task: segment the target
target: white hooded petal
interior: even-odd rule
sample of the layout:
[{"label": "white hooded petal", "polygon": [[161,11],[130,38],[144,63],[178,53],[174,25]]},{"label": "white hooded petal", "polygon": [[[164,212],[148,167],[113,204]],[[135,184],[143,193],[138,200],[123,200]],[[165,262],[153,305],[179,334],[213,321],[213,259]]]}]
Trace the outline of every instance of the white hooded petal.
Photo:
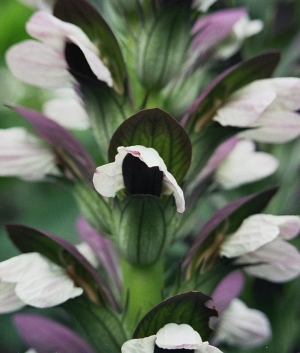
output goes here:
[{"label": "white hooded petal", "polygon": [[218,328],[217,328],[214,340],[217,342],[224,342],[231,345],[235,345],[243,347],[254,347],[262,344],[269,340],[271,336],[271,329],[269,321],[265,314],[258,310],[249,308],[240,300],[236,298],[232,300],[231,304],[228,307],[223,313],[219,320]]},{"label": "white hooded petal", "polygon": [[55,164],[55,156],[50,149],[47,148],[39,139],[32,135],[22,128],[10,128],[8,129],[0,130],[0,175],[5,176],[16,176],[26,180],[43,180],[47,174],[52,174],[59,175],[59,171]]},{"label": "white hooded petal", "polygon": [[15,291],[15,284],[6,282],[0,281],[0,313],[9,313],[18,310],[26,305],[16,294]]},{"label": "white hooded petal", "polygon": [[203,344],[202,340],[198,332],[195,331],[190,325],[184,324],[179,325],[174,323],[169,323],[159,330],[156,335],[157,336],[156,345],[161,348],[166,349],[196,349]]},{"label": "white hooded petal", "polygon": [[51,88],[72,87],[74,80],[72,76],[68,71],[66,62],[62,53],[57,52],[51,47],[43,43],[40,43],[33,40],[27,40],[11,47],[6,54],[6,61],[8,66],[11,71],[17,78],[26,83],[40,87],[47,88]]},{"label": "white hooded petal", "polygon": [[[226,125],[243,127],[252,126],[260,126],[259,119],[263,113],[275,112],[282,111],[282,121],[284,121],[284,113],[287,111],[297,111],[300,107],[300,78],[276,78],[257,80],[249,84],[232,94],[228,100],[218,111],[214,120],[218,121],[221,125],[228,126]],[[279,118],[276,119],[278,122]]]},{"label": "white hooded petal", "polygon": [[264,178],[274,173],[278,166],[278,162],[276,158],[269,154],[264,152],[255,151],[255,143],[249,140],[242,140],[237,143],[233,149],[217,168],[213,179],[224,188],[229,189]]},{"label": "white hooded petal", "polygon": [[248,85],[241,89],[231,95],[221,108],[217,110],[216,115],[213,119],[218,122],[223,126],[227,126],[248,127],[255,122],[267,107],[275,100],[276,96],[275,90],[270,89],[265,91],[255,90],[252,86]]},{"label": "white hooded petal", "polygon": [[268,108],[268,110],[272,110],[274,111],[278,110],[285,111],[295,111],[300,109],[300,78],[292,77],[281,77],[279,78],[273,78],[261,80],[254,81],[251,85],[253,85],[253,88],[262,91],[271,89],[276,92],[276,98]]},{"label": "white hooded petal", "polygon": [[153,335],[148,337],[140,339],[133,339],[126,342],[122,345],[121,350],[122,353],[153,353],[154,351],[156,337],[157,336]]},{"label": "white hooded petal", "polygon": [[53,48],[60,53],[64,53],[65,46],[66,42],[71,42],[77,45],[83,53],[91,69],[98,79],[104,81],[110,86],[113,84],[111,75],[109,70],[103,63],[99,57],[99,53],[97,48],[90,40],[84,32],[78,27],[73,24],[65,22],[45,12],[40,11],[34,14],[28,22],[26,27],[29,34],[36,38],[41,40],[46,44]]},{"label": "white hooded petal", "polygon": [[270,242],[279,236],[280,230],[278,226],[272,222],[267,219],[265,219],[259,215],[254,215],[245,219],[241,225],[236,232],[228,236],[221,246],[220,254],[229,258],[241,256],[248,253],[256,250],[262,246]]},{"label": "white hooded petal", "polygon": [[243,137],[251,139],[255,141],[269,143],[284,143],[294,139],[300,135],[300,115],[296,112],[276,110],[266,109],[258,119],[254,125],[255,129],[249,129],[241,132],[239,135]]},{"label": "white hooded petal", "polygon": [[244,271],[251,275],[274,282],[285,282],[294,279],[300,275],[300,255],[297,249],[292,245],[283,240],[277,239],[247,254],[237,259],[236,263],[251,264],[256,264],[253,266],[248,266],[244,267]]},{"label": "white hooded petal", "polygon": [[291,239],[293,238],[299,233],[300,229],[300,217],[298,216],[289,215],[285,216],[278,216],[267,214],[256,214],[258,215],[254,215],[250,218],[254,219],[254,218],[258,221],[260,220],[264,222],[267,222],[276,226],[278,226],[280,234],[279,233],[279,238],[284,239]]},{"label": "white hooded petal", "polygon": [[96,190],[103,196],[110,197],[114,197],[117,191],[121,190],[124,186],[122,171],[123,160],[129,152],[133,156],[138,158],[150,168],[157,167],[163,172],[163,183],[162,192],[165,194],[173,194],[174,196],[178,212],[183,212],[185,208],[184,196],[182,190],[177,183],[176,179],[167,170],[167,168],[163,160],[155,149],[137,145],[138,146],[118,147],[118,153],[115,158],[115,162],[110,163],[99,167],[96,170],[93,178],[93,182]]},{"label": "white hooded petal", "polygon": [[0,263],[0,277],[3,281],[16,284],[15,291],[16,295],[25,303],[32,306],[41,308],[54,306],[64,302],[71,298],[81,295],[84,292],[82,288],[76,287],[72,279],[68,276],[63,268],[53,263],[38,253],[28,253],[19,255]]}]

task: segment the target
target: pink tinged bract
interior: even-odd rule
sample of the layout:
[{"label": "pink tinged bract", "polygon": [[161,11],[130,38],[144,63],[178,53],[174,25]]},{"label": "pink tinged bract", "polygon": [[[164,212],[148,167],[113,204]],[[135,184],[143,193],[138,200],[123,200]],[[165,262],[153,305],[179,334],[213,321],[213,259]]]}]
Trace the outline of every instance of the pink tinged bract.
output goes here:
[{"label": "pink tinged bract", "polygon": [[0,130],[0,176],[16,176],[26,180],[32,180],[32,181],[45,179],[46,175],[59,175],[60,173],[55,164],[56,160],[54,153],[40,140],[26,131],[24,128],[10,128],[8,129]]},{"label": "pink tinged bract", "polygon": [[75,286],[73,280],[69,277],[64,269],[49,260],[38,253],[26,253],[14,257],[0,263],[0,275],[1,281],[16,284],[15,289],[16,294],[25,304],[41,308],[55,306],[60,304],[83,293],[83,289]]},{"label": "pink tinged bract", "polygon": [[226,310],[222,314],[219,319],[219,322],[213,341],[217,344],[224,342],[231,345],[235,345],[243,347],[254,347],[263,344],[271,338],[271,329],[269,321],[265,314],[258,310],[249,308],[240,300],[236,298],[232,300],[232,301]]},{"label": "pink tinged bract", "polygon": [[169,349],[175,350],[180,349],[194,350],[195,353],[222,353],[218,348],[209,345],[208,342],[203,342],[198,332],[194,331],[192,327],[186,324],[181,324],[169,323],[159,330],[156,335],[149,336],[149,337],[138,339],[133,339],[128,341],[124,343],[121,349],[122,353],[153,353],[155,345],[156,345],[160,348],[168,350]]},{"label": "pink tinged bract", "polygon": [[122,168],[123,160],[129,152],[133,156],[138,158],[150,168],[153,167],[158,167],[163,173],[163,178],[162,193],[167,194],[173,194],[174,196],[178,212],[182,213],[185,209],[185,202],[183,192],[173,175],[167,171],[167,168],[163,160],[155,149],[146,147],[139,145],[134,146],[124,147],[118,147],[118,153],[115,158],[115,162],[110,163],[99,167],[96,170],[93,178],[93,182],[96,190],[103,196],[110,197],[114,197],[118,191],[125,187],[122,172]]},{"label": "pink tinged bract", "polygon": [[236,144],[232,150],[220,164],[216,170],[214,177],[214,180],[226,189],[237,187],[241,185],[262,179],[274,173],[279,165],[278,160],[270,154],[264,152],[256,151],[254,142],[247,140],[241,140]]},{"label": "pink tinged bract", "polygon": [[70,23],[66,23],[51,15],[51,14],[41,11],[35,13],[27,23],[26,28],[29,34],[42,42],[26,41],[16,45],[9,50],[6,57],[8,65],[14,75],[25,82],[35,85],[47,88],[71,87],[75,81],[71,74],[68,71],[68,66],[64,52],[66,43],[72,43],[79,47],[83,53],[91,69],[98,79],[105,82],[110,86],[113,84],[111,75],[108,69],[103,63],[99,57],[99,53],[97,48],[80,28]]}]

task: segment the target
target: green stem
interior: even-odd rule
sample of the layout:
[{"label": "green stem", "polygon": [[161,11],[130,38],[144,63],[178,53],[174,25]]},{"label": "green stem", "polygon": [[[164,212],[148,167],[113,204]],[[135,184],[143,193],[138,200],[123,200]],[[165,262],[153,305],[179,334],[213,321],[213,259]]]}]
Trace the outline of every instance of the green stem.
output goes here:
[{"label": "green stem", "polygon": [[130,330],[134,329],[140,319],[158,303],[162,300],[163,276],[163,263],[161,259],[153,265],[143,266],[132,265],[123,259],[122,262],[123,287],[124,299],[127,303],[127,323]]}]

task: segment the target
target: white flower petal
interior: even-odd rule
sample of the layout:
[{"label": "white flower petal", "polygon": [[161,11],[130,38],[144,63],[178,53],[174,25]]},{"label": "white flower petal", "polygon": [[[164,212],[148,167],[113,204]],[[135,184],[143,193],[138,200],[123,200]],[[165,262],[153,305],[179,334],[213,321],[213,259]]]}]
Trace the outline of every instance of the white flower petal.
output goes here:
[{"label": "white flower petal", "polygon": [[244,268],[244,271],[251,275],[274,282],[285,282],[294,279],[300,275],[300,255],[297,249],[292,245],[283,240],[278,239],[266,244],[258,249],[237,259],[236,263],[246,263],[255,264],[255,266],[248,266]]},{"label": "white flower petal", "polygon": [[266,109],[253,125],[256,129],[250,129],[243,131],[239,134],[240,136],[254,140],[259,142],[272,143],[284,143],[294,139],[300,135],[300,115],[294,112],[277,110]]},{"label": "white flower petal", "polygon": [[43,106],[43,111],[46,116],[57,122],[63,126],[69,129],[83,130],[89,128],[90,124],[89,119],[87,113],[80,102],[74,98],[57,98],[47,101]]},{"label": "white flower petal", "polygon": [[157,336],[153,335],[148,337],[140,339],[133,339],[126,342],[122,345],[121,350],[122,353],[153,353],[154,351],[156,337]]},{"label": "white flower petal", "polygon": [[73,281],[65,272],[62,268],[54,264],[50,264],[48,269],[43,271],[37,270],[37,273],[25,281],[18,282],[16,286],[16,293],[19,297],[22,300],[27,304],[35,307],[42,308],[50,307],[58,305],[70,299],[78,296],[83,293],[83,289],[75,286]]},{"label": "white flower petal", "polygon": [[32,135],[22,128],[10,128],[8,129],[0,130],[0,175],[5,176],[17,176],[26,180],[43,180],[47,174],[59,175],[60,173],[55,164],[56,158],[52,151],[45,146],[39,139]]},{"label": "white flower petal", "polygon": [[216,112],[216,116],[212,119],[218,122],[223,126],[228,126],[247,127],[254,123],[259,117],[266,108],[273,102],[276,97],[276,93],[272,90],[263,91],[259,90],[254,90],[252,86],[248,85],[234,93],[230,97],[220,109]]},{"label": "white flower petal", "polygon": [[9,313],[18,310],[26,305],[23,301],[19,299],[15,292],[15,286],[17,286],[13,283],[4,282],[0,281],[0,313]]},{"label": "white flower petal", "polygon": [[262,92],[266,90],[273,89],[276,93],[276,99],[272,103],[268,109],[275,111],[278,110],[284,110],[295,111],[300,109],[300,78],[292,77],[282,77],[278,78],[273,78],[255,81],[252,83],[253,89],[257,89]]},{"label": "white flower petal", "polygon": [[81,29],[73,24],[62,21],[48,13],[40,11],[34,14],[28,22],[26,27],[29,34],[36,38],[41,40],[46,44],[50,46],[60,53],[64,53],[65,46],[66,42],[71,42],[77,45],[83,53],[91,69],[98,79],[104,81],[111,87],[113,83],[112,78],[109,70],[103,63],[99,57],[98,49]]},{"label": "white flower petal", "polygon": [[263,218],[258,215],[254,215],[245,219],[241,225],[236,232],[228,236],[221,246],[220,254],[229,258],[241,256],[248,253],[256,250],[262,246],[270,242],[279,236],[280,232],[279,227],[268,220]]},{"label": "white flower petal", "polygon": [[249,140],[242,140],[237,143],[233,149],[223,161],[216,170],[214,177],[215,181],[227,189],[233,188],[251,182],[264,178],[274,173],[278,166],[278,160],[270,154],[263,152],[255,151],[255,144]]},{"label": "white flower petal", "polygon": [[289,216],[291,215],[283,216],[278,216],[267,214],[258,214],[253,216],[257,221],[261,220],[268,223],[278,226],[280,231],[279,238],[284,239],[291,239],[293,238],[299,233],[300,229],[300,217],[298,216]]},{"label": "white flower petal", "polygon": [[42,271],[48,267],[47,261],[43,260],[46,259],[38,253],[25,253],[13,257],[0,263],[0,280],[11,283],[16,283],[23,280],[27,281],[26,280],[31,277],[35,274],[37,270]]},{"label": "white flower petal", "polygon": [[19,79],[29,84],[45,88],[51,88],[72,87],[74,79],[68,71],[66,62],[63,55],[52,48],[42,43],[37,42],[33,40],[27,40],[13,46],[7,51],[6,56],[7,65],[13,74]]},{"label": "white flower petal", "polygon": [[173,323],[169,323],[159,330],[156,335],[157,336],[156,345],[161,348],[166,349],[196,349],[200,347],[203,343],[199,333],[195,331],[192,327],[186,324],[180,324],[180,325]]},{"label": "white flower petal", "polygon": [[269,321],[265,314],[258,310],[248,308],[240,299],[234,299],[222,315],[215,335],[215,341],[220,342],[224,342],[231,345],[235,345],[243,347],[254,347],[262,344],[271,338],[271,329]]},{"label": "white flower petal", "polygon": [[40,308],[54,306],[64,302],[69,299],[81,295],[84,289],[76,287],[72,279],[68,276],[63,268],[53,263],[38,253],[27,253],[19,255],[0,263],[0,279],[6,282],[16,283],[15,291],[18,297],[25,303],[32,306]]},{"label": "white flower petal", "polygon": [[116,161],[102,166],[97,167],[93,177],[93,182],[94,186],[98,193],[99,193],[103,196],[108,197],[114,197],[116,194],[116,192],[124,188],[124,183],[122,173],[122,166],[118,165]]},{"label": "white flower petal", "polygon": [[185,208],[184,196],[182,190],[177,183],[176,179],[167,170],[167,168],[163,160],[155,149],[146,147],[139,145],[134,146],[124,147],[122,146],[118,147],[118,153],[115,158],[115,162],[110,163],[99,167],[96,170],[93,178],[93,182],[96,190],[103,196],[110,197],[114,197],[117,191],[121,190],[124,186],[122,171],[123,160],[129,152],[133,156],[138,158],[150,168],[157,167],[163,172],[163,183],[162,192],[166,194],[173,194],[174,196],[178,212],[183,212]]}]

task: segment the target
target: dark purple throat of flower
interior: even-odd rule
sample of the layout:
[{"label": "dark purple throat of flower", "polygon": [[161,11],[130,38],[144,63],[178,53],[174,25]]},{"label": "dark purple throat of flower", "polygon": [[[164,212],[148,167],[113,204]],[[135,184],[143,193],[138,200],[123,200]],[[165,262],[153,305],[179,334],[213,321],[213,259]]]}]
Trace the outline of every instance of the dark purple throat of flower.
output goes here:
[{"label": "dark purple throat of flower", "polygon": [[70,73],[76,77],[76,75],[78,75],[86,77],[93,80],[98,80],[96,75],[94,74],[89,65],[81,49],[75,44],[71,42],[67,42],[65,46],[65,56],[69,69]]},{"label": "dark purple throat of flower", "polygon": [[157,196],[159,197],[162,190],[163,174],[158,167],[154,167],[150,168],[142,161],[139,158],[132,156],[129,152],[124,159],[122,166],[122,170],[125,188],[129,194],[145,194]]}]

